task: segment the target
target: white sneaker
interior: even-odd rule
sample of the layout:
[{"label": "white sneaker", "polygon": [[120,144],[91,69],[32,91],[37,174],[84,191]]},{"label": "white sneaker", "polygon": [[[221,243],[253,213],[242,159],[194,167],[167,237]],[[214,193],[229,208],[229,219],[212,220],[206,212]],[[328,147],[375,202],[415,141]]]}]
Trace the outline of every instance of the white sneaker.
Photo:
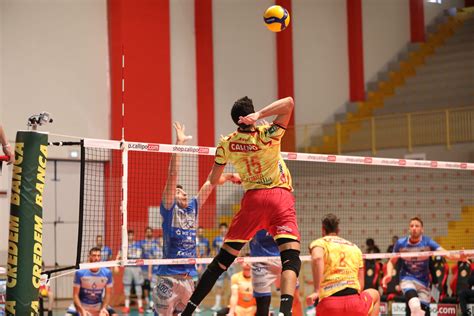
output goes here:
[{"label": "white sneaker", "polygon": [[223,308],[217,305],[215,305],[211,307],[212,312],[213,311],[217,311]]}]

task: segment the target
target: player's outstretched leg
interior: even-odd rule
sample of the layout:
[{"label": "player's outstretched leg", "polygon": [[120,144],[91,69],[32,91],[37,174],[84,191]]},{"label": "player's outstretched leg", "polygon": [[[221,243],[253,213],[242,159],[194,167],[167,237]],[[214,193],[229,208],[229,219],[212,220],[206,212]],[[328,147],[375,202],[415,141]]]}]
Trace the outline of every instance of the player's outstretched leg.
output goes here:
[{"label": "player's outstretched leg", "polygon": [[232,264],[244,244],[242,243],[224,243],[224,244],[219,253],[209,265],[199,281],[185,309],[181,314],[183,316],[191,316],[192,314],[202,301],[208,294],[221,274]]},{"label": "player's outstretched leg", "polygon": [[281,290],[280,315],[290,316],[293,303],[293,297],[296,287],[297,280],[301,266],[301,261],[299,257],[300,253],[300,243],[294,239],[284,238],[278,238],[277,242],[279,246],[282,265]]}]

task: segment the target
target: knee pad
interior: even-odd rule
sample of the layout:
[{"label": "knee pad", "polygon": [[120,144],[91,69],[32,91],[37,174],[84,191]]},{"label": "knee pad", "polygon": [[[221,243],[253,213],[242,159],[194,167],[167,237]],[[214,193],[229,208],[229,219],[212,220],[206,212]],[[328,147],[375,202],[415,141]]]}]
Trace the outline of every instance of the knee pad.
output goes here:
[{"label": "knee pad", "polygon": [[[218,254],[210,264],[209,263],[208,270],[209,270],[213,272],[217,272],[220,274],[227,270],[227,269],[234,261],[236,257],[224,249],[221,248]],[[222,269],[219,264],[226,266],[225,267],[225,269]]]},{"label": "knee pad", "polygon": [[295,272],[298,278],[301,266],[301,261],[299,257],[300,251],[295,249],[286,249],[288,250],[281,251],[280,255],[282,264],[282,272],[286,270],[291,270]]},{"label": "knee pad", "polygon": [[417,294],[416,290],[408,290],[405,294],[405,298],[407,303],[413,298],[418,298],[418,294]]}]

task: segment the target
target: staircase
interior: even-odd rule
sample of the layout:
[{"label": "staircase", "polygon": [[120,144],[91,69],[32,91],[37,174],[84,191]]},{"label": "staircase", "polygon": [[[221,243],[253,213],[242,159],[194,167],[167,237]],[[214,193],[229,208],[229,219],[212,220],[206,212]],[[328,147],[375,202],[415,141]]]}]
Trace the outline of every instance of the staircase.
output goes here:
[{"label": "staircase", "polygon": [[[447,236],[439,237],[434,239],[444,248],[448,250],[457,249],[474,249],[474,229],[473,225],[474,221],[474,206],[467,206],[462,208],[461,217],[460,221],[448,221],[448,232]],[[468,242],[466,244],[466,235],[471,236]]]},{"label": "staircase", "polygon": [[339,145],[350,142],[357,132],[363,130],[370,133],[370,117],[392,113],[411,112],[428,109],[454,107],[460,107],[474,104],[474,58],[474,8],[464,8],[454,16],[443,16],[443,22],[434,27],[434,31],[428,34],[426,43],[408,45],[408,51],[400,56],[399,61],[389,66],[389,71],[380,75],[378,82],[369,85],[366,101],[348,104],[347,113],[336,115],[336,124],[323,128],[323,135],[319,142],[318,146],[309,147],[309,151],[323,153],[340,153]]}]

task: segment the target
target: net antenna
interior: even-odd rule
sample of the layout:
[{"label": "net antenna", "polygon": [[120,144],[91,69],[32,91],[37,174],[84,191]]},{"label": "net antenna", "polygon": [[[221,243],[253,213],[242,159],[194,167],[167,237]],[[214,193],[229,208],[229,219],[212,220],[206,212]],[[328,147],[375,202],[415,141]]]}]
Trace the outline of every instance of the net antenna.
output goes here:
[{"label": "net antenna", "polygon": [[125,140],[125,97],[125,57],[124,46],[122,45],[121,89],[121,104],[122,116],[121,139],[122,161],[122,179],[121,177],[122,185],[121,207],[122,219],[122,236],[121,259],[122,265],[128,258],[128,217],[127,213],[128,193],[128,151],[127,146]]},{"label": "net antenna", "polygon": [[38,114],[34,114],[29,117],[27,121],[27,125],[29,129],[36,130],[38,126],[42,126],[46,124],[51,123],[53,122],[53,118],[51,116],[49,112],[44,111]]}]

